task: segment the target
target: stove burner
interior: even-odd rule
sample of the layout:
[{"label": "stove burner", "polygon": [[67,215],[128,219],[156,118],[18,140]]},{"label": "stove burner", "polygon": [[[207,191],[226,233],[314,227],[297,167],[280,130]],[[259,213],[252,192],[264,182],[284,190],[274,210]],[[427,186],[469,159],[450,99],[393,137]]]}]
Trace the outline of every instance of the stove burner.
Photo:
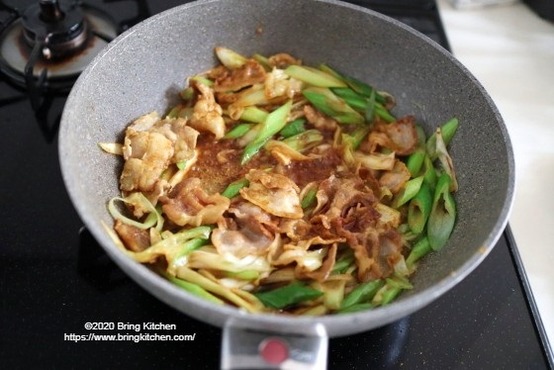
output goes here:
[{"label": "stove burner", "polygon": [[118,35],[120,28],[114,20],[106,13],[97,8],[76,1],[66,4],[57,0],[41,0],[22,11],[10,8],[10,19],[2,25],[0,37],[0,69],[15,86],[23,87],[28,93],[32,106],[35,111],[40,107],[43,93],[67,93],[79,75],[106,44]]},{"label": "stove burner", "polygon": [[37,43],[43,43],[41,52],[43,57],[48,60],[61,58],[80,51],[85,44],[87,37],[87,23],[80,8],[73,6],[69,7],[60,5],[57,0],[40,0],[38,4],[32,5],[25,10],[22,16],[22,21],[24,38],[29,47],[34,48]]}]

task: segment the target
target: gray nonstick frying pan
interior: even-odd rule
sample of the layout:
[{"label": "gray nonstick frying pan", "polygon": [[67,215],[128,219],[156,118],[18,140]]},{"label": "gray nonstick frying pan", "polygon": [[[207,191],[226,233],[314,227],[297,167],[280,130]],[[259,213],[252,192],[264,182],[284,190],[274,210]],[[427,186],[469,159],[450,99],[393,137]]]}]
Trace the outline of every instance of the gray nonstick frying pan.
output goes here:
[{"label": "gray nonstick frying pan", "polygon": [[[201,0],[171,9],[146,20],[122,34],[105,48],[81,75],[71,91],[63,113],[59,136],[60,165],[69,195],[85,225],[110,257],[136,282],[162,301],[194,318],[224,328],[222,368],[271,368],[258,355],[261,341],[271,337],[278,338],[288,347],[288,358],[275,368],[321,368],[325,366],[327,337],[348,335],[377,328],[413,313],[441,296],[474,270],[490,251],[506,226],[514,193],[514,159],[508,134],[498,110],[479,82],[447,51],[426,37],[398,22],[366,9],[333,0]],[[185,78],[215,65],[214,46],[226,46],[245,55],[287,52],[300,58],[308,65],[326,63],[392,94],[397,100],[396,115],[413,114],[428,132],[455,115],[461,123],[449,150],[455,162],[459,185],[457,194],[458,218],[450,239],[442,250],[425,258],[413,278],[414,288],[390,304],[370,311],[318,317],[296,317],[261,314],[249,314],[230,306],[216,306],[179,289],[144,266],[128,258],[115,246],[102,225],[113,223],[106,206],[109,199],[119,194],[118,182],[122,159],[103,153],[98,147],[99,142],[120,141],[125,127],[137,117],[153,110],[164,112],[174,103],[178,92],[185,86]]]}]

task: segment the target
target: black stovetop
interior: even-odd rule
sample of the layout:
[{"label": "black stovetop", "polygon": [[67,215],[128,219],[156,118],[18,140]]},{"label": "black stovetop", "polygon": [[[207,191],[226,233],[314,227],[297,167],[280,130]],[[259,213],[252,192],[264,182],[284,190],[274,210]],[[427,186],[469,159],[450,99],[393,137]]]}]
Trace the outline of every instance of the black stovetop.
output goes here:
[{"label": "black stovetop", "polygon": [[[58,164],[57,127],[65,99],[64,94],[44,96],[38,113],[32,110],[25,92],[11,85],[3,76],[0,82],[0,123],[3,133],[0,137],[0,207],[0,363],[2,368],[168,368],[213,369],[218,367],[221,347],[221,330],[190,318],[162,303],[138,286],[112,263],[83,226],[66,193]],[[495,368],[539,369],[552,367],[552,360],[509,227],[484,262],[466,279],[432,304],[412,315],[379,329],[347,337],[330,339],[329,369],[400,368],[410,369]],[[448,44],[434,1],[357,0],[352,3],[370,7],[407,23],[448,48]],[[167,323],[176,325],[171,331],[152,331],[158,334],[195,335],[192,341],[120,341],[76,342],[77,336],[91,333],[85,327],[89,321],[108,329],[114,324],[115,329],[97,333],[128,333],[129,330],[117,330],[117,324]],[[120,22],[128,26],[145,17],[179,4],[184,1],[159,1],[106,0],[90,1],[107,10]],[[33,1],[5,1],[8,5],[21,7]]]}]

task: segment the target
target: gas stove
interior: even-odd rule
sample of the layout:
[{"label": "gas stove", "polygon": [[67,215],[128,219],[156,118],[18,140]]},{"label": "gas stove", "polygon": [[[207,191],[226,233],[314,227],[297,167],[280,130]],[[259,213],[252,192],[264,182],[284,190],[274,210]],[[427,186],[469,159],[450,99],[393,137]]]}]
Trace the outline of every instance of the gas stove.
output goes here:
[{"label": "gas stove", "polygon": [[[130,0],[48,1],[0,0],[0,111],[3,133],[0,137],[2,152],[1,165],[0,298],[0,362],[4,368],[171,368],[218,369],[221,349],[221,330],[190,318],[157,300],[127,277],[107,256],[84,227],[67,196],[58,165],[57,129],[67,94],[76,78],[102,47],[126,29],[154,14],[183,3],[179,1]],[[552,358],[545,345],[544,334],[509,226],[489,256],[469,277],[435,302],[414,314],[379,329],[347,337],[330,339],[327,366],[331,369],[395,368],[528,368],[539,369],[552,367]],[[448,43],[435,2],[424,0],[356,0],[351,2],[389,15],[418,30],[448,49]],[[117,335],[113,337],[90,337],[91,333]]]}]

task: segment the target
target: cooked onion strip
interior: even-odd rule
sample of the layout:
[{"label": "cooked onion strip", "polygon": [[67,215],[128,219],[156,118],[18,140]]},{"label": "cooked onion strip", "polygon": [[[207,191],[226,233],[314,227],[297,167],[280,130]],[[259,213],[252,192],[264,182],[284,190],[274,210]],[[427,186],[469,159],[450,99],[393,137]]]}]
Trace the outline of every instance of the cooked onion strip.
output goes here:
[{"label": "cooked onion strip", "polygon": [[101,149],[107,153],[122,156],[123,154],[123,145],[119,143],[113,143],[101,142],[103,143],[98,143]]},{"label": "cooked onion strip", "polygon": [[[113,197],[108,203],[108,209],[111,215],[114,219],[119,220],[124,223],[144,230],[154,227],[158,230],[162,229],[165,220],[148,199],[140,192],[136,192],[124,198],[120,197]],[[115,204],[118,201],[122,202],[134,207],[139,207],[146,210],[150,213],[143,222],[139,222],[122,214]]]},{"label": "cooked onion strip", "polygon": [[260,312],[262,309],[262,305],[254,302],[250,302],[238,295],[230,289],[218,284],[195,271],[184,266],[182,266],[177,269],[176,274],[177,277],[186,281],[196,284],[204,289],[233,303],[249,312]]}]

